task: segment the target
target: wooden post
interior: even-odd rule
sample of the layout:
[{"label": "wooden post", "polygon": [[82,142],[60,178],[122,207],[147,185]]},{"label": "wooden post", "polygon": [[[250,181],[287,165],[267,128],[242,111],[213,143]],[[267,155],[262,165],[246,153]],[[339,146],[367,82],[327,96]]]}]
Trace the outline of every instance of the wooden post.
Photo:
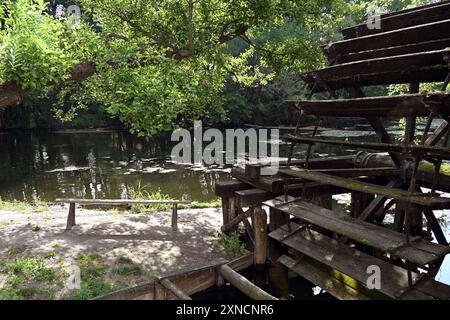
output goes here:
[{"label": "wooden post", "polygon": [[266,264],[267,258],[268,243],[267,236],[267,215],[265,211],[260,207],[256,207],[253,212],[254,214],[254,227],[255,237],[254,262],[255,266],[263,266]]},{"label": "wooden post", "polygon": [[[228,212],[228,222],[232,221],[237,215],[236,210],[236,208],[235,197],[230,197],[228,203],[229,201]],[[229,233],[233,233],[233,232],[237,231],[237,226],[235,226],[229,229]]]},{"label": "wooden post", "polygon": [[71,230],[73,226],[75,226],[76,223],[75,218],[75,203],[71,202],[69,205],[69,210],[68,217],[67,221],[66,230]]},{"label": "wooden post", "polygon": [[178,231],[178,215],[177,211],[178,207],[177,203],[175,203],[173,204],[172,215],[172,230],[174,231]]},{"label": "wooden post", "polygon": [[[222,197],[222,206],[223,222],[223,226],[227,225],[229,222],[229,197]],[[228,231],[224,233],[228,234]]]},{"label": "wooden post", "polygon": [[227,265],[223,265],[219,267],[220,274],[234,286],[247,296],[255,300],[278,300],[277,298],[271,295],[260,288],[256,286],[251,282],[241,275],[228,266]]}]

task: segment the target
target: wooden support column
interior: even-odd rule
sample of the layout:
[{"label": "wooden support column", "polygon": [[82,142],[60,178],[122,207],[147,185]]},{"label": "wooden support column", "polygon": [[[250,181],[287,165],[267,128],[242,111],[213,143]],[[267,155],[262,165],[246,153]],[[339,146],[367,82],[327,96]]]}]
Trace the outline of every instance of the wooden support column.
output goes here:
[{"label": "wooden support column", "polygon": [[290,216],[281,211],[274,208],[270,208],[269,211],[269,231],[273,231],[288,223],[289,217]]},{"label": "wooden support column", "polygon": [[267,259],[268,244],[267,229],[267,215],[265,211],[260,207],[256,207],[253,212],[254,222],[255,241],[254,256],[254,262],[255,266],[265,266]]},{"label": "wooden support column", "polygon": [[403,201],[397,199],[396,204],[394,222],[394,230],[398,232],[403,233],[404,228],[405,214],[405,208],[407,204]]},{"label": "wooden support column", "polygon": [[223,221],[223,225],[227,225],[229,222],[229,197],[223,197],[221,198],[222,202],[222,209]]},{"label": "wooden support column", "polygon": [[[228,221],[233,221],[237,215],[236,209],[235,198],[234,196],[229,198],[228,217]],[[230,228],[229,233],[232,233],[237,231],[237,225],[233,226],[235,227]]]},{"label": "wooden support column", "polygon": [[231,180],[229,181],[223,181],[216,183],[215,188],[215,194],[222,199],[222,205],[223,225],[227,225],[235,215],[235,206],[234,195],[235,192],[241,190],[249,189],[252,187],[247,184],[243,183],[238,180]]},{"label": "wooden support column", "polygon": [[68,217],[67,221],[66,230],[71,230],[72,228],[72,227],[76,225],[75,214],[75,203],[71,202],[69,205],[69,210]]}]

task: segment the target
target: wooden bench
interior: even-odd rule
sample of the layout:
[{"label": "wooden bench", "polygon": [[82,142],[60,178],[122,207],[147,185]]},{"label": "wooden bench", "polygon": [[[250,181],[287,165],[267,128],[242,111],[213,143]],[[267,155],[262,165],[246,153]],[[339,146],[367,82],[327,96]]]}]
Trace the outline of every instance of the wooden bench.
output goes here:
[{"label": "wooden bench", "polygon": [[125,199],[62,199],[56,199],[55,203],[69,203],[69,209],[66,230],[70,230],[76,225],[75,218],[75,212],[76,204],[96,206],[124,206],[140,204],[142,205],[146,205],[163,204],[172,205],[172,227],[173,231],[178,231],[178,204],[190,204],[190,201],[170,200],[143,200],[135,199],[131,200]]}]

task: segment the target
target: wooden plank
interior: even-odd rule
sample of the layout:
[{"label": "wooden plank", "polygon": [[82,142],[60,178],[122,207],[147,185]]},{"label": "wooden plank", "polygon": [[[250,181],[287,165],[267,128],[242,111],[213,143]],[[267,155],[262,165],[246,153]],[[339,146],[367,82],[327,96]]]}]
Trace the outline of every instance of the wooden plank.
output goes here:
[{"label": "wooden plank", "polygon": [[284,181],[281,177],[277,176],[262,176],[257,179],[252,179],[246,176],[244,169],[238,167],[232,168],[231,174],[233,177],[256,188],[270,192],[276,194],[280,194],[284,192]]},{"label": "wooden plank", "polygon": [[278,260],[280,263],[309,281],[323,289],[337,299],[346,300],[368,300],[368,297],[360,293],[356,290],[337,279],[331,276],[326,273],[303,260],[297,261],[283,254]]},{"label": "wooden plank", "polygon": [[228,181],[221,181],[216,183],[215,186],[215,194],[219,197],[230,197],[234,195],[234,192],[251,188],[252,187],[238,180],[230,180]]},{"label": "wooden plank", "polygon": [[395,231],[349,217],[343,214],[319,207],[304,201],[297,201],[276,207],[276,209],[294,216],[306,222],[323,228],[354,240],[363,244],[383,251],[407,260],[412,263],[421,266],[425,265],[440,259],[446,254],[450,252],[450,247],[441,246],[437,244],[427,243],[418,237],[411,238],[412,244],[408,246],[404,235]]},{"label": "wooden plank", "polygon": [[322,183],[333,185],[351,190],[380,195],[424,206],[427,206],[438,209],[443,209],[450,208],[450,198],[443,198],[431,195],[426,195],[419,193],[412,193],[402,189],[392,188],[388,188],[375,184],[329,175],[317,172],[311,172],[306,170],[282,169],[281,168],[280,173]]},{"label": "wooden plank", "polygon": [[254,189],[243,190],[235,192],[236,205],[241,208],[260,206],[262,202],[270,199],[274,197],[274,193],[268,192],[264,190],[254,188]]},{"label": "wooden plank", "polygon": [[314,144],[318,143],[325,144],[359,148],[364,149],[368,149],[385,152],[396,153],[406,153],[414,155],[420,155],[439,159],[450,160],[450,149],[436,146],[418,145],[407,145],[387,143],[356,142],[352,141],[335,140],[312,138],[308,138],[290,135],[285,135],[280,138],[286,141],[307,144]]},{"label": "wooden plank", "polygon": [[425,24],[413,25],[409,27],[383,32],[376,34],[338,41],[330,44],[324,50],[330,58],[338,54],[343,54],[352,52],[356,52],[398,46],[427,41],[443,39],[448,38],[448,30],[450,30],[450,19],[446,19]]},{"label": "wooden plank", "polygon": [[[315,231],[303,229],[288,238],[284,239],[289,233],[287,225],[269,234],[270,237],[326,265],[338,270],[364,284],[367,283],[368,277],[367,268],[374,265],[381,267],[381,287],[379,291],[392,298],[396,298],[409,288],[408,284],[407,273],[405,269],[395,266],[357,250],[348,247]],[[294,228],[298,228],[299,226],[292,223]],[[417,274],[412,274],[416,278]]]},{"label": "wooden plank", "polygon": [[437,94],[412,94],[397,96],[368,97],[348,99],[326,100],[288,100],[282,105],[296,108],[303,111],[308,114],[319,116],[348,117],[353,117],[356,115],[362,117],[391,117],[422,116],[428,116],[430,112],[430,106],[433,106],[433,110],[439,114],[444,114],[446,115],[450,113],[450,94],[439,93]]},{"label": "wooden plank", "polygon": [[333,60],[333,64],[341,64],[353,62],[358,61],[374,59],[393,56],[409,54],[421,52],[440,50],[450,47],[450,38],[445,38],[447,39],[442,39],[404,45],[365,51],[358,52],[354,52],[338,56]]},{"label": "wooden plank", "polygon": [[76,203],[84,205],[106,205],[110,206],[117,205],[145,204],[190,204],[190,201],[174,200],[147,200],[141,199],[143,200],[135,199],[74,199],[68,198],[70,199],[56,199],[54,203]]},{"label": "wooden plank", "polygon": [[315,92],[334,90],[359,86],[419,82],[437,82],[444,81],[448,73],[448,65],[447,61],[450,49],[439,50],[381,58],[359,61],[332,66],[322,69],[309,72],[301,75],[301,77],[308,85]]},{"label": "wooden plank", "polygon": [[429,280],[422,281],[416,286],[416,290],[440,300],[450,300],[450,286],[447,285],[434,280],[435,279],[427,279]]},{"label": "wooden plank", "polygon": [[447,121],[443,121],[439,127],[433,132],[433,134],[428,137],[425,142],[425,145],[429,146],[433,146],[437,144],[440,140],[447,132],[449,128],[449,124]]},{"label": "wooden plank", "polygon": [[[308,164],[310,169],[334,169],[353,168],[353,161],[355,156],[351,155],[347,155],[345,156],[333,156],[320,158],[316,158],[310,159]],[[260,172],[262,168],[269,166],[271,164],[263,163],[250,163],[245,165],[245,175],[250,178],[253,179],[259,178],[261,176]],[[290,164],[293,166],[297,166],[304,165],[306,161],[303,159],[298,160],[292,160]],[[287,166],[287,161],[279,161],[277,166]]]},{"label": "wooden plank", "polygon": [[255,300],[279,300],[261,289],[232,269],[228,265],[223,265],[219,267],[219,271],[224,278],[243,293],[251,298]]},{"label": "wooden plank", "polygon": [[375,177],[398,176],[400,173],[400,169],[392,167],[380,167],[378,168],[361,168],[339,169],[327,169],[309,170],[312,172],[318,172],[326,174],[329,174],[341,177],[351,178],[368,176]]},{"label": "wooden plank", "polygon": [[343,29],[342,33],[345,39],[348,39],[375,34],[408,27],[415,26],[447,19],[450,19],[450,3],[445,1],[437,3],[431,4],[414,8],[381,15],[380,20],[381,29],[369,29],[367,26],[367,21],[358,25]]}]

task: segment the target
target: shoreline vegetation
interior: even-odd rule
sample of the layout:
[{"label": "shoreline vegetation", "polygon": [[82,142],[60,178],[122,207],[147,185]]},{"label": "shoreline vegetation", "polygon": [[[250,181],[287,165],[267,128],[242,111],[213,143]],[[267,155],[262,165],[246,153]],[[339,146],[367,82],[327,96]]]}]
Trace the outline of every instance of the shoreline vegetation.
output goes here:
[{"label": "shoreline vegetation", "polygon": [[[221,206],[220,201],[200,202],[195,201],[188,205],[179,206],[186,212],[182,228],[181,235],[164,234],[164,220],[170,207],[158,205],[154,206],[134,206],[119,209],[83,207],[80,217],[80,230],[60,234],[66,218],[66,207],[48,203],[35,198],[32,202],[0,200],[0,233],[5,242],[0,249],[0,300],[39,300],[43,299],[72,300],[87,300],[147,281],[155,277],[167,267],[160,267],[157,258],[150,268],[146,261],[149,256],[154,257],[155,252],[162,250],[161,241],[169,243],[172,248],[167,250],[172,254],[192,237],[192,231],[197,235],[200,221],[202,230],[208,237],[199,246],[204,254],[190,254],[198,265],[207,260],[207,254],[229,258],[248,252],[246,246],[236,233],[228,237],[219,234],[220,224],[216,208]],[[119,241],[114,248],[122,253],[111,255],[104,245],[80,244],[83,237],[98,237],[100,243],[109,237],[110,230],[120,233],[125,232],[127,237],[135,237],[138,242],[141,237],[148,238],[145,250],[135,252]],[[73,274],[72,265],[79,267],[82,282],[80,289],[68,290],[68,280]],[[169,265],[172,270],[181,270],[192,267],[195,263],[185,262],[181,256]],[[165,199],[169,197],[158,192],[149,194],[141,190],[140,194],[134,193],[132,198],[142,197],[154,199]],[[30,241],[28,235],[9,237],[12,233],[17,234],[16,229],[35,237],[39,237],[38,241]],[[135,228],[136,220],[145,225],[150,221],[153,226]],[[73,250],[70,243],[74,241],[80,245],[81,251]],[[198,212],[206,212],[207,214],[191,217]],[[109,227],[97,227],[103,224]],[[157,228],[161,230],[152,231]]]}]

